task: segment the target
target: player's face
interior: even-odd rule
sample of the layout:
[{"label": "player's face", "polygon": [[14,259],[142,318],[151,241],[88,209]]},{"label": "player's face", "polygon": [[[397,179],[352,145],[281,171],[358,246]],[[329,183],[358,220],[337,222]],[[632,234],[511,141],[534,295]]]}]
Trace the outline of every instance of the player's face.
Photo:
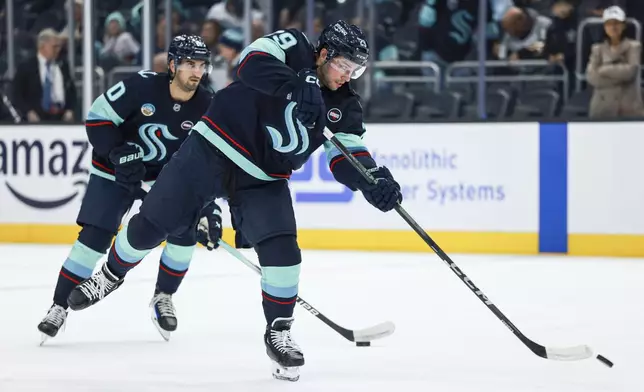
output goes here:
[{"label": "player's face", "polygon": [[175,79],[184,91],[193,91],[197,89],[203,75],[209,71],[209,66],[204,60],[195,60],[187,59],[182,61],[176,69],[175,74],[176,72]]},{"label": "player's face", "polygon": [[[351,79],[352,77],[357,78],[365,68],[341,56],[338,56],[327,62],[321,67],[322,73],[321,78],[324,85],[331,90],[336,90]],[[323,49],[320,58],[326,58],[326,50]]]},{"label": "player's face", "polygon": [[354,64],[353,63],[343,58],[338,56],[327,62],[322,67],[323,73],[323,77],[322,77],[324,85],[331,90],[336,90],[342,86],[342,85],[350,80],[354,69],[350,64]]}]

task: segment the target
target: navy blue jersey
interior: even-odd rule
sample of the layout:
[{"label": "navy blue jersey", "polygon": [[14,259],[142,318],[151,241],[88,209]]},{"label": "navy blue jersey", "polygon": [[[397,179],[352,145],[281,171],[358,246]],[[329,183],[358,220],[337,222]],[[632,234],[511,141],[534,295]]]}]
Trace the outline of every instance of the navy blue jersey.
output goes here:
[{"label": "navy blue jersey", "polygon": [[[425,0],[419,12],[419,45],[422,51],[430,50],[434,51],[444,60],[449,63],[464,60],[471,50],[474,36],[477,30],[478,20],[479,0]],[[488,2],[487,22],[499,21],[507,9],[513,5],[513,0],[492,0]]]},{"label": "navy blue jersey", "polygon": [[[326,124],[322,120],[312,129],[307,129],[293,117],[296,104],[287,99],[288,94],[294,89],[297,72],[306,68],[314,68],[316,59],[315,50],[303,33],[295,29],[281,30],[256,40],[242,52],[233,83],[216,93],[206,114],[195,126],[195,130],[201,134],[236,164],[253,177],[267,181],[288,178],[293,170],[300,168],[318,148],[324,144],[331,167],[341,154],[323,136],[322,131],[325,125],[353,152],[360,156],[368,156],[368,152],[361,139],[364,132],[362,109],[358,96],[347,83],[334,92],[322,87],[322,92],[327,109]],[[370,167],[374,166],[371,160],[365,164]]]},{"label": "navy blue jersey", "polygon": [[112,178],[113,166],[108,160],[109,153],[112,149],[125,143],[134,144],[143,152],[146,169],[146,181],[155,180],[162,168],[172,155],[180,146],[194,125],[206,111],[213,96],[200,85],[190,100],[183,102],[174,100],[170,94],[168,75],[147,71],[141,71],[127,79],[117,83],[96,99],[92,105],[86,121],[86,128],[89,140],[93,147],[91,172],[106,178]]}]

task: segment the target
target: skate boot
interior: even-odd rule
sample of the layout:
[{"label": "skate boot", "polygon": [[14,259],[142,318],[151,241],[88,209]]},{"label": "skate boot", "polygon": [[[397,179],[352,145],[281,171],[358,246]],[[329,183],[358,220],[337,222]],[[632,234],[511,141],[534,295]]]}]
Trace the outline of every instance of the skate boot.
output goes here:
[{"label": "skate boot", "polygon": [[172,332],[176,330],[177,326],[177,321],[175,309],[172,300],[172,295],[156,291],[154,296],[152,299],[150,304],[152,321],[163,338],[168,341]]},{"label": "skate boot", "polygon": [[295,381],[299,380],[299,367],[303,366],[305,362],[300,347],[292,340],[290,329],[295,318],[291,317],[289,318],[278,318],[274,320],[271,326],[267,326],[264,338],[267,354],[273,362],[273,377],[280,380]]},{"label": "skate boot", "polygon": [[118,288],[123,283],[123,279],[116,277],[108,268],[107,264],[104,264],[99,271],[86,280],[82,282],[73,289],[68,299],[68,304],[72,310],[78,311],[93,305]]},{"label": "skate boot", "polygon": [[43,319],[38,325],[38,329],[42,334],[41,345],[47,340],[56,336],[60,329],[64,329],[65,322],[68,314],[66,309],[59,305],[53,304],[48,311],[47,315]]}]

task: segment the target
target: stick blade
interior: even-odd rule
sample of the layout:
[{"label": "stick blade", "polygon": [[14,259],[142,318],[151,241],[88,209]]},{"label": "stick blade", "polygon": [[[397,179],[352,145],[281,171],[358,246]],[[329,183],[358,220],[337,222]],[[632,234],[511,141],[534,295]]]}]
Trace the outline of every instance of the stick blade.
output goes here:
[{"label": "stick blade", "polygon": [[568,347],[546,347],[546,354],[548,359],[558,360],[563,361],[575,361],[587,359],[593,356],[593,350],[589,346],[585,345],[578,345],[580,346]]},{"label": "stick blade", "polygon": [[369,342],[373,340],[380,339],[388,336],[392,334],[395,330],[395,326],[393,322],[387,321],[364,329],[354,330],[353,335],[353,342]]}]

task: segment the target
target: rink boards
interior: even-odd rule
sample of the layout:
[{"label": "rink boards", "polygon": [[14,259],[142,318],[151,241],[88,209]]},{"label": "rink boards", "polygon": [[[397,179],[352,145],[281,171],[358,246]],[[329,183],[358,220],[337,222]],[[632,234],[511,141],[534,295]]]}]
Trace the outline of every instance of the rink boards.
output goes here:
[{"label": "rink boards", "polygon": [[[365,141],[376,161],[389,167],[403,188],[405,208],[446,251],[474,253],[565,253],[579,255],[644,256],[644,179],[641,174],[644,164],[644,126],[636,122],[607,123],[514,123],[368,124]],[[82,126],[1,126],[0,134],[0,242],[72,243],[78,231],[75,220],[83,195],[91,159],[91,152]],[[307,164],[293,175],[291,182],[292,194],[298,220],[298,236],[302,248],[317,249],[431,251],[394,211],[383,215],[367,204],[361,196],[336,183],[330,173],[324,151],[317,151]],[[152,137],[143,149],[150,157],[159,152],[153,132]],[[231,233],[227,230],[226,239],[232,240]]]}]

